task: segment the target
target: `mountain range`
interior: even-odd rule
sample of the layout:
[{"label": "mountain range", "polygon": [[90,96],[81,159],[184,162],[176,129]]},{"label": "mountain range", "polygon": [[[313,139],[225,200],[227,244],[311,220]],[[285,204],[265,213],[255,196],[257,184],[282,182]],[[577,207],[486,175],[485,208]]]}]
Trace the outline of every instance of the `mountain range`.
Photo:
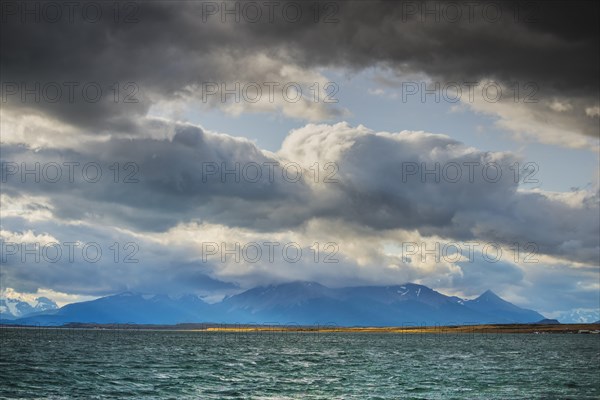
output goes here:
[{"label": "mountain range", "polygon": [[403,285],[330,288],[314,282],[293,282],[254,288],[236,295],[226,297],[218,303],[210,304],[195,295],[187,295],[175,298],[164,295],[151,295],[127,292],[90,301],[69,304],[57,309],[51,308],[25,315],[11,315],[18,318],[6,318],[5,311],[0,315],[4,323],[56,326],[74,322],[87,323],[131,323],[138,324],[221,323],[308,325],[325,324],[344,326],[378,326],[480,324],[495,323],[532,323],[545,319],[542,315],[534,311],[518,307],[504,300],[489,290],[472,301],[442,294],[425,286],[409,283]]},{"label": "mountain range", "polygon": [[555,313],[554,318],[555,318],[562,322],[575,323],[593,323],[599,319],[600,315],[600,310],[596,309],[571,309],[571,310]]},{"label": "mountain range", "polygon": [[0,319],[5,320],[11,320],[51,311],[58,309],[57,303],[46,297],[37,297],[32,304],[20,298],[0,298]]}]

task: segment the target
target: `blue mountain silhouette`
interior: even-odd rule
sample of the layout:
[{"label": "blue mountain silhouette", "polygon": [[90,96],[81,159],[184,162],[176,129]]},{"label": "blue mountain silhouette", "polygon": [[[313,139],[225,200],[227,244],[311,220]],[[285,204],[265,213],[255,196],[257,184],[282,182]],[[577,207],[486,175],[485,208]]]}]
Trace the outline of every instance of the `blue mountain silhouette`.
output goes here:
[{"label": "blue mountain silhouette", "polygon": [[13,323],[43,325],[60,325],[73,322],[98,323],[172,324],[181,323],[241,323],[301,325],[330,324],[342,326],[375,326],[450,325],[496,323],[532,323],[545,319],[542,315],[534,311],[518,307],[504,300],[489,290],[474,300],[465,300],[452,296],[447,296],[425,286],[409,283],[402,285],[329,288],[314,282],[294,282],[254,288],[226,298],[216,304],[208,304],[198,297],[190,295],[174,298],[164,295],[150,295],[128,292],[84,302],[69,304],[57,310],[11,321]]}]

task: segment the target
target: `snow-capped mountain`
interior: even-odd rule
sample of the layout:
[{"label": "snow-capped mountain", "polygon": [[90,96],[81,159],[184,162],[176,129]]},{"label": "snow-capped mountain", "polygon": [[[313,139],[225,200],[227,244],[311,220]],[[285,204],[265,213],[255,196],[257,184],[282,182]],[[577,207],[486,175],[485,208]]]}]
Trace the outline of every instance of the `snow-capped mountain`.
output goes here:
[{"label": "snow-capped mountain", "polygon": [[46,297],[38,297],[32,303],[28,302],[21,298],[0,298],[0,319],[8,320],[13,319],[26,317],[33,314],[46,312],[58,309],[58,305],[53,301]]},{"label": "snow-capped mountain", "polygon": [[472,300],[465,301],[464,305],[472,309],[485,314],[492,315],[499,319],[503,318],[506,320],[520,322],[533,322],[541,320],[542,315],[532,310],[524,309],[516,306],[501,298],[492,291],[488,290],[477,298]]},{"label": "snow-capped mountain", "polygon": [[534,311],[520,308],[502,299],[490,291],[473,300],[464,300],[457,297],[445,295],[425,286],[412,283],[401,285],[348,287],[335,289],[326,287],[314,282],[293,282],[282,284],[255,288],[223,300],[219,305],[223,310],[222,315],[235,316],[236,322],[265,322],[272,321],[311,324],[320,321],[328,321],[341,325],[369,325],[374,326],[412,324],[456,324],[479,323],[518,323],[537,322],[545,317]]},{"label": "snow-capped mountain", "polygon": [[558,319],[562,323],[592,323],[600,319],[600,310],[596,309],[573,309],[575,310],[566,311],[558,313],[553,313],[553,318]]},{"label": "snow-capped mountain", "polygon": [[57,309],[38,314],[34,314],[15,320],[19,323],[46,325],[59,325],[71,322],[96,323],[127,323],[150,324],[155,323],[170,324],[211,320],[212,316],[210,306],[195,295],[187,295],[175,298],[164,295],[151,295],[129,292],[125,292],[116,295],[104,297],[95,300],[69,304]]}]

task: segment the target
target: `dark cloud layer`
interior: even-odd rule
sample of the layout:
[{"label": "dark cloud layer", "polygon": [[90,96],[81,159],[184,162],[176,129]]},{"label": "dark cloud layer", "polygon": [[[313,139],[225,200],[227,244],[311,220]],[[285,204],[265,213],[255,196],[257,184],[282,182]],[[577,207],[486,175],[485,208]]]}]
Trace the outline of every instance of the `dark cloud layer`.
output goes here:
[{"label": "dark cloud layer", "polygon": [[[297,22],[281,14],[289,2],[280,2],[269,22],[268,7],[261,6],[263,17],[253,24],[251,11],[240,11],[240,22],[236,23],[231,15],[208,15],[208,3],[223,7],[219,2],[151,1],[138,3],[134,13],[135,23],[114,22],[112,4],[104,3],[103,17],[96,23],[85,22],[81,12],[75,12],[75,22],[70,24],[65,17],[56,23],[21,23],[18,14],[5,13],[6,22],[2,24],[2,82],[99,82],[107,94],[98,103],[90,104],[80,99],[76,104],[19,102],[16,96],[9,96],[8,107],[28,107],[50,113],[62,119],[94,131],[115,132],[134,131],[138,125],[137,117],[145,114],[153,103],[197,91],[192,87],[203,82],[247,80],[262,82],[274,72],[248,58],[262,53],[274,61],[310,68],[324,66],[358,69],[375,65],[387,65],[398,73],[421,72],[444,81],[477,81],[488,78],[506,82],[535,82],[540,88],[538,96],[545,98],[556,96],[575,98],[597,106],[600,70],[598,54],[598,4],[594,2],[470,2],[471,6],[458,2],[461,17],[454,22],[455,11],[446,3],[403,1],[355,1],[322,3],[316,23],[314,2],[291,2],[302,7],[302,16]],[[139,103],[113,103],[110,86],[115,82],[135,82],[140,90],[136,95]],[[587,117],[582,109],[576,115],[584,121],[582,132],[597,137],[597,119]],[[425,10],[437,10],[430,14]]]},{"label": "dark cloud layer", "polygon": [[[33,152],[22,146],[6,146],[3,150],[3,193],[10,195],[25,193],[54,197],[56,217],[67,220],[83,220],[98,217],[105,222],[116,224],[128,223],[138,229],[160,231],[193,218],[204,218],[227,223],[230,218],[237,224],[251,225],[260,230],[260,219],[268,218],[269,210],[275,209],[282,203],[301,204],[306,201],[305,191],[310,190],[303,180],[296,182],[286,180],[277,159],[265,155],[248,140],[221,135],[207,135],[199,128],[187,125],[178,125],[173,139],[117,139],[94,145],[85,151],[47,149]],[[33,175],[23,175],[26,168],[32,170],[38,164],[38,179]],[[62,178],[55,180],[57,169],[51,163],[57,164]],[[73,167],[73,179],[69,179],[69,162]],[[118,166],[119,176],[115,175],[115,162]],[[295,168],[290,173],[294,179]]]}]

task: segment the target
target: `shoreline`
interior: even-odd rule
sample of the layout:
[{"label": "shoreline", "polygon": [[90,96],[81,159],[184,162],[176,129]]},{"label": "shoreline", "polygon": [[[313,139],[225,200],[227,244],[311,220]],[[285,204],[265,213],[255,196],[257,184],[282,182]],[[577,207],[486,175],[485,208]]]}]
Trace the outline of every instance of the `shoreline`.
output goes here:
[{"label": "shoreline", "polygon": [[534,334],[600,334],[600,324],[496,324],[474,325],[424,326],[359,327],[341,327],[329,325],[298,326],[288,325],[217,324],[205,323],[198,324],[194,323],[169,325],[135,324],[108,324],[72,323],[59,326],[26,325],[8,324],[0,324],[0,329],[43,329],[66,330],[85,330],[156,331],[226,333],[263,333],[267,334],[282,333],[378,333],[401,334]]}]

